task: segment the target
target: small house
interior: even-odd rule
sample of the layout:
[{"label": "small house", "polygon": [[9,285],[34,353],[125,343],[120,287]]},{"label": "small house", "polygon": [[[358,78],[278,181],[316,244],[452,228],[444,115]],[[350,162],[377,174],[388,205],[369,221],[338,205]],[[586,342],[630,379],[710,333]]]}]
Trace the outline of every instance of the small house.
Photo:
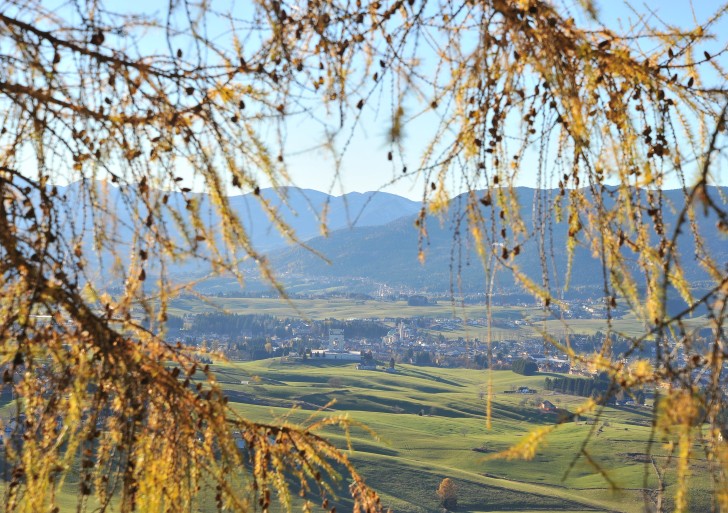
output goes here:
[{"label": "small house", "polygon": [[557,409],[555,405],[549,401],[547,400],[543,400],[545,401],[541,402],[540,407],[541,411],[548,412],[555,412]]}]

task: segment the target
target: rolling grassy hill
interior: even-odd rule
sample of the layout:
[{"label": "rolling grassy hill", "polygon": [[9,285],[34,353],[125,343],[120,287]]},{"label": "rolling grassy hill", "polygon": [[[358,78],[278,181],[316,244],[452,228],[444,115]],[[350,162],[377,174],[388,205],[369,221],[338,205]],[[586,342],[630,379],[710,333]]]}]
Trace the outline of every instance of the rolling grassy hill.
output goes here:
[{"label": "rolling grassy hill", "polygon": [[[322,434],[349,453],[349,457],[368,482],[381,495],[384,505],[397,512],[420,513],[440,511],[436,490],[443,477],[453,478],[458,487],[458,511],[471,513],[491,511],[530,512],[545,511],[637,513],[645,509],[645,491],[652,494],[657,485],[653,464],[667,469],[664,473],[667,504],[674,492],[675,478],[665,445],[651,430],[652,411],[648,408],[605,408],[599,415],[561,424],[544,440],[532,461],[493,459],[493,455],[523,440],[536,428],[553,425],[556,417],[540,412],[536,404],[546,398],[560,408],[573,411],[582,399],[543,391],[544,376],[523,377],[510,371],[484,371],[398,366],[398,374],[356,370],[353,363],[320,362],[293,363],[272,359],[254,362],[213,364],[213,368],[234,409],[245,417],[266,422],[286,420],[304,422],[312,416],[346,415],[357,423],[350,431],[351,451],[345,433],[328,427]],[[690,489],[690,511],[709,511],[712,504],[712,492],[705,455],[695,446]],[[77,477],[72,471],[60,500],[64,511],[74,511]],[[338,497],[332,502],[339,512],[351,511],[344,481],[337,489]],[[492,428],[486,427],[485,403],[489,382],[493,392]],[[202,494],[199,512],[215,511],[213,499]],[[504,393],[522,385],[539,390],[535,395]],[[0,408],[3,419],[12,413],[12,403]],[[651,457],[645,454],[652,439]],[[583,449],[589,456],[577,457]]]},{"label": "rolling grassy hill", "polygon": [[[644,488],[653,489],[658,485],[650,459],[645,454],[651,436],[651,409],[639,408],[605,408],[600,416],[562,424],[547,439],[532,461],[490,459],[492,455],[513,445],[537,427],[554,424],[555,418],[539,412],[535,403],[546,397],[561,408],[573,410],[582,399],[543,391],[543,375],[526,378],[508,371],[487,372],[458,369],[451,370],[402,366],[398,374],[355,370],[354,364],[292,364],[274,360],[216,366],[221,380],[241,414],[266,422],[278,416],[302,420],[314,410],[335,401],[322,415],[345,413],[373,430],[377,437],[360,428],[351,432],[353,450],[350,456],[371,485],[395,511],[414,512],[437,511],[438,503],[434,490],[445,476],[456,480],[461,488],[460,511],[644,511]],[[693,480],[691,487],[691,510],[708,510],[711,499],[709,479]],[[490,378],[494,394],[492,428],[486,428],[484,395]],[[666,463],[667,454],[660,440],[653,440],[652,455],[658,467]],[[524,384],[543,392],[533,396],[502,393]],[[707,462],[696,456],[692,466],[697,475],[706,471]],[[330,431],[327,436],[346,448],[344,434]],[[674,478],[669,470],[666,474],[668,496],[673,491]],[[583,446],[589,457],[577,457]]]}]

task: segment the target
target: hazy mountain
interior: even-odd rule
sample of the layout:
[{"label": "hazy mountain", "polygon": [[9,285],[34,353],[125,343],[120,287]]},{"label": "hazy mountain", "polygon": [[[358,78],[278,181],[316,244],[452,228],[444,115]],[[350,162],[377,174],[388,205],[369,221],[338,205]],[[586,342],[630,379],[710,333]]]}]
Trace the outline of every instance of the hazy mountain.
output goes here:
[{"label": "hazy mountain", "polygon": [[[318,191],[291,187],[276,190],[270,189],[261,189],[261,195],[277,208],[283,219],[293,230],[302,242],[322,234],[322,221],[326,221],[328,231],[333,231],[351,227],[365,227],[382,225],[402,217],[412,215],[420,210],[420,203],[395,195],[382,192],[350,193],[340,196],[332,196]],[[239,213],[248,232],[251,236],[255,247],[262,251],[285,246],[287,241],[272,227],[268,216],[253,193],[231,198],[231,203],[235,211]]]},{"label": "hazy mountain", "polygon": [[[354,277],[395,286],[405,286],[421,290],[446,291],[452,286],[456,289],[484,291],[484,273],[465,223],[457,221],[463,218],[464,201],[462,197],[453,200],[448,211],[442,218],[432,217],[427,220],[427,238],[421,242],[426,259],[422,265],[418,261],[418,230],[415,226],[416,216],[405,217],[384,225],[334,231],[329,236],[312,239],[308,245],[328,257],[330,264],[303,248],[289,248],[271,253],[274,266],[289,282],[304,276],[311,281],[328,281]],[[517,188],[523,221],[532,234],[521,246],[516,263],[522,271],[540,284],[546,275],[552,285],[564,285],[568,259],[566,248],[567,228],[565,222],[557,223],[550,203],[558,192],[525,188]],[[572,287],[602,288],[603,274],[601,265],[583,245],[582,234],[574,255],[570,283]],[[716,219],[697,213],[696,218],[697,226],[716,261],[722,263],[728,262],[728,240],[716,232]],[[686,277],[697,286],[707,277],[694,258],[692,238],[686,233],[679,237],[678,245],[686,270]],[[552,215],[545,232],[545,251],[549,254],[547,269],[543,269],[538,236],[534,235],[533,213],[539,206]],[[668,234],[683,204],[682,191],[665,191],[665,223]],[[514,284],[510,272],[502,271],[497,274],[497,286],[508,288]],[[636,265],[637,255],[626,249],[624,255]],[[481,207],[485,217],[490,216],[490,208]],[[646,194],[643,190],[634,194]]]},{"label": "hazy mountain", "polygon": [[[464,221],[465,197],[454,198],[443,216],[427,218],[426,237],[420,241],[415,223],[421,204],[389,193],[352,193],[335,197],[321,192],[290,187],[278,190],[265,189],[260,192],[279,212],[282,219],[297,233],[299,238],[326,257],[330,263],[303,248],[289,245],[272,226],[269,218],[253,194],[231,197],[231,205],[246,227],[257,250],[269,253],[274,269],[287,285],[306,283],[302,288],[319,289],[329,286],[358,284],[359,289],[374,289],[379,283],[440,292],[450,290],[485,291],[484,274],[468,228]],[[565,282],[568,257],[566,252],[567,228],[564,222],[556,223],[552,203],[558,191],[517,188],[523,222],[529,234],[522,244],[515,264],[539,284],[546,276],[556,289]],[[597,291],[602,288],[603,272],[600,264],[583,245],[583,235],[579,235],[570,280],[572,288],[587,287]],[[117,218],[115,243],[121,255],[132,237],[130,219],[141,214],[133,212],[134,201],[127,202],[117,188],[109,187],[107,191],[108,207]],[[696,213],[696,226],[706,239],[708,250],[719,264],[728,263],[728,241],[716,231],[716,219],[703,216],[700,208]],[[72,207],[83,203],[78,198],[80,186],[72,185],[61,190],[62,199],[71,207],[67,225],[77,231],[89,228],[93,220],[84,210]],[[707,277],[694,260],[694,250],[689,232],[678,238],[679,253],[684,260],[687,278],[697,287]],[[682,191],[664,191],[666,230],[670,230],[683,204]],[[197,262],[177,262],[170,274],[185,275],[208,272]],[[218,221],[205,194],[197,194],[208,224],[214,227]],[[496,285],[500,288],[513,288],[511,272],[503,270],[497,274]],[[542,240],[538,236],[534,220],[544,217],[539,211],[551,214]],[[171,194],[169,202],[184,212],[182,194]],[[217,290],[234,289],[238,285],[222,279]],[[328,225],[329,236],[320,237],[322,216]],[[540,248],[541,242],[548,255],[548,267],[544,269]],[[424,263],[418,262],[418,248],[421,244],[425,258]],[[625,256],[634,262],[638,256],[625,248]],[[486,219],[492,214],[489,207],[480,207]],[[172,218],[164,217],[168,227],[173,226]],[[717,198],[719,192],[713,187],[710,194]],[[251,269],[251,284],[258,272]],[[633,193],[643,195],[645,191],[640,190]]]},{"label": "hazy mountain", "polygon": [[[260,195],[276,208],[281,218],[297,235],[300,240],[305,241],[321,234],[324,220],[329,231],[352,227],[377,226],[418,212],[421,207],[419,202],[384,192],[349,193],[341,196],[333,196],[319,191],[289,187],[261,189]],[[263,252],[287,246],[287,242],[273,226],[268,215],[255,195],[249,193],[230,198],[231,207],[241,220],[251,238],[254,248]],[[129,206],[140,204],[136,200],[126,201],[117,187],[105,187],[106,200],[109,208],[116,217],[119,245],[131,240],[130,219],[136,215]],[[92,226],[93,220],[84,209],[77,209],[72,206],[83,204],[79,196],[83,190],[78,183],[60,189],[61,200],[72,207],[68,227],[74,226],[77,231],[88,230]],[[199,200],[203,215],[208,211],[207,222],[212,228],[219,222],[207,195],[190,193]],[[170,193],[169,204],[177,207],[180,212],[184,212],[184,199],[181,193]],[[171,225],[173,219],[166,215],[164,221]],[[96,183],[98,190],[103,186]]]}]

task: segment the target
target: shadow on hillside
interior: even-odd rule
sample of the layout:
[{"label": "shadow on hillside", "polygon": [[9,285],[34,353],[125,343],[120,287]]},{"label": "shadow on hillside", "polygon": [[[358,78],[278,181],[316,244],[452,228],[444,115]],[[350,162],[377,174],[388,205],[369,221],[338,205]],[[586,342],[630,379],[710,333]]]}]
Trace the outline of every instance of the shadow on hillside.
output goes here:
[{"label": "shadow on hillside", "polygon": [[547,372],[540,372],[540,371],[533,375],[528,377],[540,377],[547,378],[545,377],[556,378],[564,378],[565,374],[561,373]]},{"label": "shadow on hillside", "polygon": [[407,375],[413,377],[430,380],[436,382],[458,387],[466,387],[463,384],[434,375],[426,372],[408,368],[407,370],[402,372],[403,375]]},{"label": "shadow on hillside", "polygon": [[[435,492],[443,479],[448,476],[436,470],[431,470],[424,467],[413,467],[400,464],[395,460],[384,458],[375,460],[363,459],[353,455],[352,460],[357,469],[364,475],[368,484],[391,497],[398,499],[398,511],[419,512],[440,511],[438,498]],[[476,511],[596,511],[587,504],[555,496],[546,495],[548,489],[544,487],[538,491],[528,492],[511,488],[511,482],[503,480],[504,487],[460,476],[454,478],[458,489],[458,506],[456,510],[461,512]]]}]

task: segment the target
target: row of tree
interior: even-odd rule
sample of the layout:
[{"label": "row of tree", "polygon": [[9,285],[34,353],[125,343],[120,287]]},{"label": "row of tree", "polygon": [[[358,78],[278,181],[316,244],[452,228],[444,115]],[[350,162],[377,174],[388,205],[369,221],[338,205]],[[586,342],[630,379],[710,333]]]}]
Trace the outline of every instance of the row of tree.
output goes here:
[{"label": "row of tree", "polygon": [[634,392],[626,391],[614,384],[606,375],[602,374],[593,378],[573,377],[563,376],[565,377],[546,378],[544,386],[546,390],[559,392],[565,394],[586,397],[593,397],[605,402],[620,401],[625,401],[632,397],[637,404],[644,404],[645,400],[645,393],[641,389]]},{"label": "row of tree", "polygon": [[[281,318],[266,314],[233,314],[221,312],[212,312],[196,315],[192,318],[189,329],[194,332],[207,333],[213,333],[232,336],[242,336],[263,337],[275,335],[280,338],[289,338],[294,336],[296,326],[301,323],[297,319]],[[327,320],[312,322],[308,326],[308,334],[313,337],[326,337],[330,328],[344,329],[346,338],[364,338],[377,339],[387,334],[388,328],[384,325],[375,321],[354,320],[348,321]],[[171,316],[167,323],[169,329],[182,329],[182,319]]]},{"label": "row of tree", "polygon": [[546,377],[544,388],[549,391],[554,391],[570,395],[575,395],[585,397],[603,396],[609,390],[610,384],[609,380],[583,378],[579,377],[562,377],[550,378]]}]

